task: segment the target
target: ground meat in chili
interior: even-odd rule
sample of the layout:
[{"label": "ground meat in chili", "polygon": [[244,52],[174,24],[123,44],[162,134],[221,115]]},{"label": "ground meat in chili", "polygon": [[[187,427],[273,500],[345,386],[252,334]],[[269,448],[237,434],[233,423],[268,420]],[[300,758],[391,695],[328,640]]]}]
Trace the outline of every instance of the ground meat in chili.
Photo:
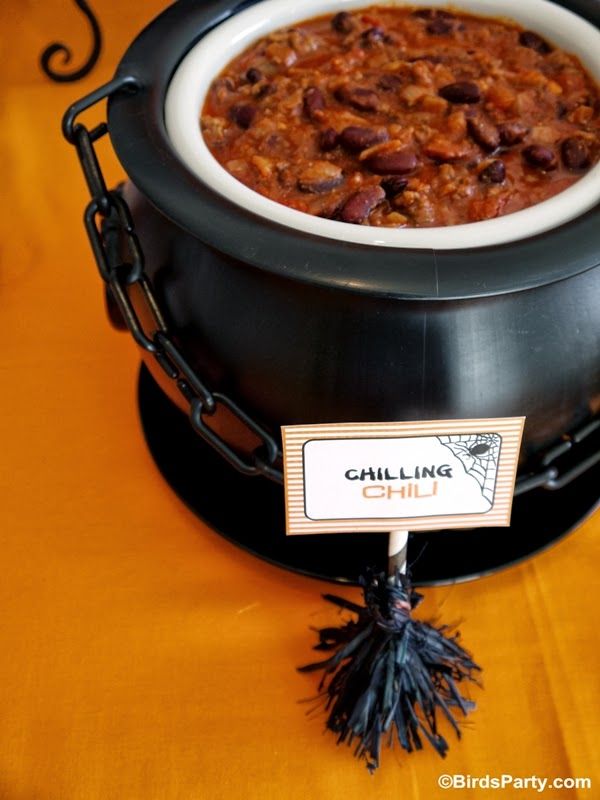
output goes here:
[{"label": "ground meat in chili", "polygon": [[263,38],[230,63],[211,86],[201,115],[203,136],[214,157],[237,179],[267,197],[300,211],[357,224],[400,227],[442,226],[488,219],[517,211],[549,198],[571,185],[599,160],[600,98],[598,87],[576,58],[511,22],[428,8],[371,7],[312,19]]}]

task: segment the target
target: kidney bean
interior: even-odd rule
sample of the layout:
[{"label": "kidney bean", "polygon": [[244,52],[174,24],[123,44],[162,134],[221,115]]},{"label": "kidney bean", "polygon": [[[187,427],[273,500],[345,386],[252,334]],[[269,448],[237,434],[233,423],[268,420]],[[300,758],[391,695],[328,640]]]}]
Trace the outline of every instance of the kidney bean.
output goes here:
[{"label": "kidney bean", "polygon": [[277,87],[275,84],[264,82],[259,88],[259,90],[256,95],[256,99],[261,99],[266,97],[277,93]]},{"label": "kidney bean", "polygon": [[306,116],[313,120],[320,118],[325,107],[325,99],[321,90],[315,87],[311,87],[305,90],[303,98],[303,106]]},{"label": "kidney bean", "polygon": [[373,27],[361,33],[361,41],[362,45],[368,47],[373,45],[382,41],[386,38],[385,33],[383,29],[379,27]]},{"label": "kidney bean", "polygon": [[481,98],[479,87],[475,83],[469,82],[456,82],[442,87],[438,90],[438,94],[445,99],[452,103],[466,103],[471,104],[479,102]]},{"label": "kidney bean", "polygon": [[557,156],[551,148],[541,145],[531,145],[523,149],[522,153],[524,158],[531,166],[547,171],[556,169],[557,165]]},{"label": "kidney bean", "polygon": [[399,87],[403,82],[402,78],[398,75],[388,73],[383,75],[379,80],[377,84],[378,88],[380,88],[385,91],[391,91]]},{"label": "kidney bean", "polygon": [[508,122],[500,125],[498,129],[501,143],[506,146],[511,146],[522,142],[528,132],[528,128],[519,122]]},{"label": "kidney bean", "polygon": [[589,148],[586,142],[577,137],[571,137],[562,141],[561,149],[562,161],[567,168],[573,170],[583,169],[589,165],[591,157]]},{"label": "kidney bean", "polygon": [[319,146],[322,151],[327,152],[333,150],[337,146],[339,139],[338,133],[332,128],[328,128],[320,133],[318,143],[319,141]]},{"label": "kidney bean", "polygon": [[248,129],[252,123],[257,112],[257,107],[247,104],[239,104],[231,107],[231,118],[238,126],[244,129]]},{"label": "kidney bean", "polygon": [[339,213],[341,220],[349,223],[358,224],[364,221],[372,210],[376,206],[385,198],[385,191],[379,186],[373,186],[355,193],[348,198],[342,207]]},{"label": "kidney bean", "polygon": [[329,191],[340,184],[343,180],[343,176],[341,168],[327,161],[316,161],[309,164],[303,169],[298,178],[298,188],[305,192],[316,193],[320,193]]},{"label": "kidney bean", "polygon": [[386,129],[382,128],[378,129],[355,126],[349,126],[343,129],[339,137],[339,143],[346,149],[353,152],[358,152],[377,144],[388,141],[389,135]]},{"label": "kidney bean", "polygon": [[552,49],[548,43],[539,35],[531,31],[522,31],[519,36],[519,43],[523,46],[532,49],[540,54],[544,55],[550,53]]},{"label": "kidney bean", "polygon": [[258,83],[263,77],[262,71],[258,68],[252,67],[246,73],[246,78],[250,84],[254,84]]},{"label": "kidney bean", "polygon": [[415,170],[418,164],[416,156],[414,153],[408,150],[399,150],[401,151],[383,152],[379,152],[375,153],[366,160],[366,164],[371,171],[381,175],[405,175]]},{"label": "kidney bean", "polygon": [[483,148],[490,151],[494,150],[500,145],[500,135],[498,129],[490,121],[483,117],[478,116],[467,118],[467,126],[470,134],[474,141]]},{"label": "kidney bean", "polygon": [[446,35],[452,32],[453,28],[452,22],[442,17],[438,16],[426,25],[426,31],[431,35]]},{"label": "kidney bean", "polygon": [[286,146],[285,145],[285,137],[278,133],[270,133],[267,137],[265,142],[268,149],[274,149],[282,145]]},{"label": "kidney bean", "polygon": [[349,104],[355,108],[362,111],[374,111],[378,109],[380,105],[380,99],[376,92],[370,89],[358,87],[342,86],[335,93],[336,98],[341,102]]},{"label": "kidney bean", "polygon": [[442,9],[431,9],[427,8],[425,9],[421,9],[415,10],[412,14],[412,16],[419,18],[430,20],[436,18],[441,18],[450,20],[455,18],[453,14]]},{"label": "kidney bean", "polygon": [[494,183],[498,184],[503,182],[506,177],[506,170],[504,162],[498,159],[493,161],[479,173],[479,180],[484,183]]},{"label": "kidney bean", "polygon": [[387,197],[391,199],[405,190],[408,184],[408,179],[397,176],[392,176],[383,179],[380,184],[384,190]]},{"label": "kidney bean", "polygon": [[343,11],[336,14],[331,21],[331,25],[333,29],[340,33],[347,34],[353,30],[355,25],[353,18],[348,12]]}]

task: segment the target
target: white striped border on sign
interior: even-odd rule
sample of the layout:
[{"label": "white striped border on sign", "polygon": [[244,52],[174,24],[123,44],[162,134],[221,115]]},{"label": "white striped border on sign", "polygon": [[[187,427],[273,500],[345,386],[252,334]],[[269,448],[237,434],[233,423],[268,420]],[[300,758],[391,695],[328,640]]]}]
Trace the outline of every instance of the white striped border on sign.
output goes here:
[{"label": "white striped border on sign", "polygon": [[[505,527],[510,525],[513,495],[525,417],[507,418],[445,420],[378,423],[350,423],[286,426],[282,426],[286,513],[286,530],[288,535],[359,532],[387,532],[400,529],[415,531],[485,527]],[[334,520],[328,521],[310,519],[304,513],[304,480],[303,447],[306,442],[317,439],[364,439],[478,434],[484,432],[498,433],[502,438],[493,505],[486,514],[474,514],[383,519],[370,518]]]}]

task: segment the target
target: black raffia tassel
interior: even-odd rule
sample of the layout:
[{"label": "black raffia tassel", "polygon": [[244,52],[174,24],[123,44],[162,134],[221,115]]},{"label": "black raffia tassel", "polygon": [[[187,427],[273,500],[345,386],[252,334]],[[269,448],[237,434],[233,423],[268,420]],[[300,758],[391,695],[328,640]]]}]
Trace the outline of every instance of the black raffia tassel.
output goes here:
[{"label": "black raffia tassel", "polygon": [[438,730],[438,715],[445,717],[460,739],[460,728],[453,712],[459,710],[464,716],[476,706],[460,694],[458,684],[465,680],[477,683],[474,673],[481,670],[459,643],[459,634],[446,625],[438,627],[412,618],[411,612],[423,598],[413,590],[408,576],[398,569],[390,576],[369,572],[362,580],[365,607],[334,595],[324,594],[325,599],[358,616],[337,628],[328,627],[318,630],[319,642],[314,649],[334,652],[327,659],[301,667],[300,672],[325,671],[318,688],[328,713],[326,727],[337,735],[339,743],[355,744],[355,756],[366,760],[368,769],[372,774],[379,766],[382,740],[392,745],[395,731],[400,745],[408,752],[421,748],[423,736],[443,758],[448,750],[448,743]]}]

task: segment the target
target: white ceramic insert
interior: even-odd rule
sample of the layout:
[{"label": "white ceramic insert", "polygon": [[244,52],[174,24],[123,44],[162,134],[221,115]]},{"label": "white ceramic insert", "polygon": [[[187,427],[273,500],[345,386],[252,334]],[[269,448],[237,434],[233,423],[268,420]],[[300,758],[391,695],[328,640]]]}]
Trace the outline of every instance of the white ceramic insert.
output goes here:
[{"label": "white ceramic insert", "polygon": [[[236,204],[270,220],[301,231],[348,242],[393,247],[447,249],[471,248],[501,244],[537,235],[571,220],[593,207],[600,199],[600,164],[569,188],[548,200],[521,211],[491,220],[447,227],[394,229],[350,224],[318,218],[286,207],[255,192],[230,175],[214,158],[204,142],[199,125],[200,112],[211,82],[231,60],[260,38],[274,30],[323,14],[377,5],[404,5],[396,0],[378,0],[377,4],[364,0],[305,0],[300,4],[287,0],[266,0],[234,16],[217,27],[198,42],[181,62],[170,84],[165,103],[165,120],[169,136],[182,161],[204,182]],[[560,48],[578,56],[585,67],[600,83],[600,31],[578,16],[546,0],[458,0],[451,6],[474,14],[509,18],[538,33]],[[444,6],[432,0],[410,0],[409,6]]]}]

